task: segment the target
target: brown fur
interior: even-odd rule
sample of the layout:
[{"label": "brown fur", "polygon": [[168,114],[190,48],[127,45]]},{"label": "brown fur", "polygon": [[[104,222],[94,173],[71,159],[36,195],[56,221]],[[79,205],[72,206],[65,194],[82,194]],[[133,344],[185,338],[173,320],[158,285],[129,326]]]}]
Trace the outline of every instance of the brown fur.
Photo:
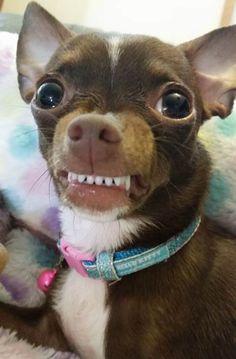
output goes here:
[{"label": "brown fur", "polygon": [[34,345],[41,345],[55,348],[57,350],[66,351],[70,349],[70,347],[61,329],[58,318],[56,314],[48,303],[39,308],[20,308],[11,306],[7,304],[2,303],[0,304],[1,320],[0,318],[1,327],[14,329],[18,333],[17,336],[28,340],[28,342]]},{"label": "brown fur", "polygon": [[[41,150],[47,161],[60,197],[68,206],[72,205],[66,194],[58,174],[62,169],[82,173],[115,176],[127,173],[134,175],[141,174],[148,187],[140,194],[131,194],[125,217],[145,216],[155,225],[146,228],[133,239],[136,245],[152,246],[165,241],[182,230],[201,212],[208,185],[210,162],[206,151],[197,139],[197,132],[203,121],[214,113],[224,116],[232,110],[232,98],[222,98],[221,102],[211,96],[204,97],[206,86],[201,90],[201,82],[206,81],[202,73],[200,79],[193,69],[195,55],[206,39],[176,47],[165,44],[156,39],[147,37],[126,37],[120,48],[119,61],[115,64],[111,62],[108,39],[102,35],[93,34],[73,36],[62,30],[64,43],[52,56],[44,69],[38,69],[33,75],[21,64],[25,61],[24,38],[29,23],[27,19],[20,35],[18,64],[20,87],[23,99],[28,100],[40,83],[47,78],[57,79],[63,83],[66,94],[61,104],[54,109],[49,110],[39,109],[35,100],[32,100],[32,109],[39,128]],[[154,359],[234,359],[236,355],[236,241],[208,219],[203,217],[202,223],[190,243],[168,261],[128,276],[112,286],[108,286],[107,304],[112,308],[106,331],[105,358]],[[69,348],[61,331],[59,320],[51,308],[51,298],[43,310],[17,310],[1,304],[0,325],[18,329],[19,335],[36,344],[52,345],[56,348],[65,349]],[[120,139],[111,150],[111,144],[98,144],[98,151],[90,151],[87,161],[84,156],[88,148],[83,144],[75,154],[68,141],[68,125],[85,115],[95,126],[103,120],[108,127],[120,134]],[[195,110],[184,119],[175,120],[164,117],[154,107],[168,82],[179,84],[188,95]],[[40,16],[45,11],[37,8]],[[108,150],[110,155],[102,161]],[[219,80],[213,86],[220,86]],[[92,138],[94,144],[98,139]],[[56,23],[55,28],[61,27]]]},{"label": "brown fur", "polygon": [[[222,238],[215,233],[216,227],[205,220],[193,241],[169,261],[158,266],[136,274],[131,278],[126,278],[110,288],[110,299],[112,309],[111,318],[107,330],[107,358],[120,358],[126,355],[128,359],[155,358],[163,358],[188,359],[197,358],[205,359],[234,358],[236,351],[236,335],[235,330],[236,320],[235,293],[236,289],[235,266],[234,256],[236,243]],[[114,333],[125,333],[125,338],[121,335],[114,335]]]}]

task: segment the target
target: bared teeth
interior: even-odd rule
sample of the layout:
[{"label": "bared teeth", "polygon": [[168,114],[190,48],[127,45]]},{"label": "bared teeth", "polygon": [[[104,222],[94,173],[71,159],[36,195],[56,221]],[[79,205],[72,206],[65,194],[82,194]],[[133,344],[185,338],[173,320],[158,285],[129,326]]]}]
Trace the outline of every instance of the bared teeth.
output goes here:
[{"label": "bared teeth", "polygon": [[116,186],[120,186],[121,184],[121,178],[119,177],[115,177],[114,180]]},{"label": "bared teeth", "polygon": [[127,176],[125,182],[125,186],[127,192],[130,188],[131,183],[131,179],[130,176]]},{"label": "bared teeth", "polygon": [[105,183],[107,186],[111,186],[113,182],[113,178],[109,177],[106,177],[105,179]]},{"label": "bared teeth", "polygon": [[99,176],[96,176],[95,179],[95,184],[98,185],[102,185],[103,183],[103,177]]},{"label": "bared teeth", "polygon": [[68,181],[70,182],[77,181],[77,177],[79,177],[77,175],[73,173],[69,173],[68,176]]},{"label": "bared teeth", "polygon": [[90,185],[94,185],[102,186],[100,185],[111,187],[109,186],[114,186],[121,187],[119,186],[125,187],[126,191],[129,191],[131,183],[131,178],[130,176],[112,177],[108,177],[96,176],[77,174],[70,172],[68,174],[68,183],[77,182]]},{"label": "bared teeth", "polygon": [[83,183],[86,177],[85,175],[78,175],[78,181],[79,183]]},{"label": "bared teeth", "polygon": [[88,176],[87,179],[87,183],[91,185],[92,184],[94,184],[95,180],[94,182],[95,178],[92,176]]}]

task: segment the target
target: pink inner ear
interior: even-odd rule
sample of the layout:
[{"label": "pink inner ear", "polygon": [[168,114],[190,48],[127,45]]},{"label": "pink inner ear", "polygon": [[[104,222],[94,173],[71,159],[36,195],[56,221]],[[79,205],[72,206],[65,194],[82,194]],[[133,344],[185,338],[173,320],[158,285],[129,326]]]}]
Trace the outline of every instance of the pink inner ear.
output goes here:
[{"label": "pink inner ear", "polygon": [[235,96],[236,82],[236,25],[219,29],[180,46],[190,61],[195,71],[200,91],[206,107],[209,111],[209,115],[218,115],[221,117],[226,117],[231,112]]},{"label": "pink inner ear", "polygon": [[26,103],[30,103],[33,97],[35,88],[34,85],[30,79],[24,76],[20,75],[18,78],[20,89],[21,94],[23,98]]},{"label": "pink inner ear", "polygon": [[196,73],[198,83],[200,88],[203,100],[207,105],[207,106],[212,113],[212,115],[219,115],[222,119],[228,116],[232,109],[236,93],[236,80],[234,84],[234,78],[232,75],[231,82],[228,78],[221,74],[217,76],[209,75],[199,72]]},{"label": "pink inner ear", "polygon": [[198,84],[200,88],[202,96],[204,103],[207,103],[207,106],[211,113],[211,115],[218,115],[223,118],[227,116],[229,111],[228,109],[233,104],[231,103],[232,95],[231,91],[228,91],[227,87],[227,83],[214,76],[208,75],[201,73],[196,73]]}]

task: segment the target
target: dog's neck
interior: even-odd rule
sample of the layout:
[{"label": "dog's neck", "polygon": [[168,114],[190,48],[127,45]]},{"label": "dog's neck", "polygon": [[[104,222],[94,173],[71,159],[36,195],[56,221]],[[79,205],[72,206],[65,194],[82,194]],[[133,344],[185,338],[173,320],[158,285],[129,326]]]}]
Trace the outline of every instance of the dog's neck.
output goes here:
[{"label": "dog's neck", "polygon": [[137,247],[131,249],[115,252],[111,251],[102,251],[95,257],[76,248],[63,238],[58,242],[58,246],[65,259],[70,267],[78,272],[85,277],[90,277],[94,279],[102,279],[111,282],[119,280],[124,276],[134,273],[154,265],[165,261],[175,254],[190,241],[198,229],[201,221],[201,217],[196,217],[193,222],[180,233],[171,238],[163,244],[151,248]]},{"label": "dog's neck", "polygon": [[95,217],[94,218],[86,216],[76,209],[72,209],[66,206],[61,206],[60,214],[62,231],[63,238],[72,245],[78,248],[83,252],[95,255],[103,251],[115,251],[126,246],[130,246],[134,239],[138,235],[140,231],[149,226],[153,226],[149,220],[144,217],[111,220],[103,221],[99,221],[99,218]]}]

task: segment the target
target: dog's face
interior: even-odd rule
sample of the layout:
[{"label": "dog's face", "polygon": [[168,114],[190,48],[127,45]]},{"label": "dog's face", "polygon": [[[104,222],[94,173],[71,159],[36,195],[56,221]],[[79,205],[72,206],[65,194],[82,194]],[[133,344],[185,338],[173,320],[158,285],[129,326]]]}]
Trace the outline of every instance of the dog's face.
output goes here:
[{"label": "dog's face", "polygon": [[[224,37],[228,37],[228,43],[236,34],[235,27],[212,33],[189,43],[176,47],[163,43],[157,39],[143,36],[110,36],[91,34],[72,34],[40,7],[33,3],[27,9],[19,41],[17,61],[21,94],[24,99],[32,104],[32,110],[39,128],[41,150],[47,161],[61,199],[71,207],[75,207],[88,215],[109,213],[111,218],[120,217],[141,209],[161,189],[185,183],[187,176],[192,177],[200,157],[204,155],[197,141],[197,133],[201,123],[215,113],[224,118],[231,110],[234,95],[235,79],[232,73],[235,55],[231,45],[226,46]],[[223,44],[226,60],[217,61],[216,56]],[[226,56],[233,56],[232,62]]]}]

